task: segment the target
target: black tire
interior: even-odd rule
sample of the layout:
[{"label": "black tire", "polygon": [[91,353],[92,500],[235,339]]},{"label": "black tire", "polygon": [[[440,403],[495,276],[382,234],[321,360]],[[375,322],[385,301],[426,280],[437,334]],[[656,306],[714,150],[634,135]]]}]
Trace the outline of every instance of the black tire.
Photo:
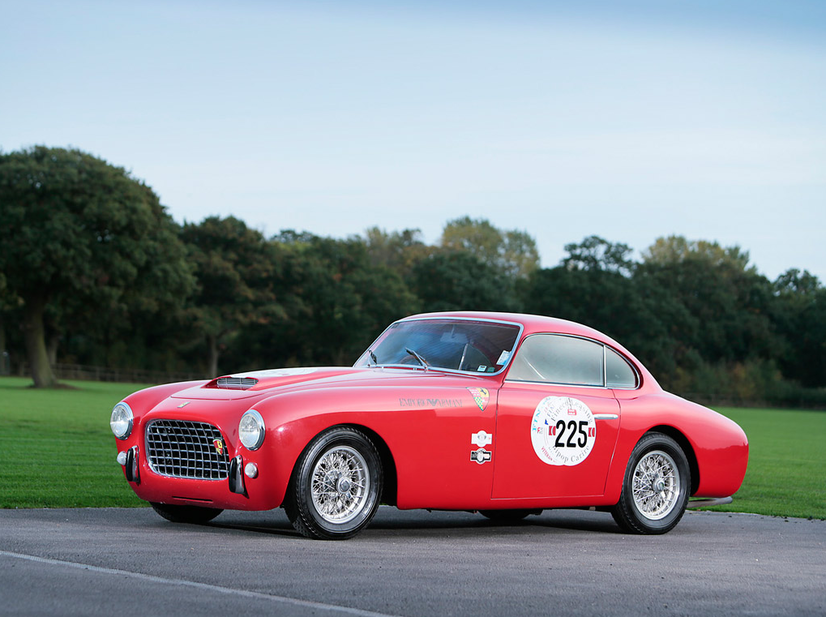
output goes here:
[{"label": "black tire", "polygon": [[[648,433],[642,437],[633,450],[626,469],[620,501],[610,510],[614,519],[624,531],[639,534],[663,534],[674,528],[683,516],[689,499],[691,482],[689,465],[685,454],[675,440],[661,433]],[[638,493],[636,499],[634,493],[635,487]]]},{"label": "black tire", "polygon": [[520,521],[532,514],[541,514],[542,510],[530,509],[518,509],[514,510],[480,510],[479,512],[485,517],[496,523],[507,524],[512,524]]},{"label": "black tire", "polygon": [[377,449],[367,436],[354,428],[339,427],[328,430],[316,437],[307,447],[298,459],[285,501],[285,510],[295,529],[305,536],[314,539],[339,540],[353,537],[368,525],[377,511],[380,502],[383,479],[381,460]]},{"label": "black tire", "polygon": [[180,523],[203,524],[210,521],[220,514],[223,510],[221,509],[193,506],[172,505],[152,502],[149,503],[152,507],[160,516],[169,521],[175,523]]}]

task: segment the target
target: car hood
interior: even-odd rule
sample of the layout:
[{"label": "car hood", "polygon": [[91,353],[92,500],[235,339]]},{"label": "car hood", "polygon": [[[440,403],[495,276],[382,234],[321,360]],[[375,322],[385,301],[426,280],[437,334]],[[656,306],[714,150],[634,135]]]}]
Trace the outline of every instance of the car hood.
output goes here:
[{"label": "car hood", "polygon": [[310,367],[304,368],[275,369],[233,374],[220,377],[204,384],[182,390],[174,394],[170,398],[193,400],[235,400],[246,399],[295,390],[350,387],[390,386],[408,384],[414,379],[419,386],[434,380],[445,386],[454,381],[466,382],[487,381],[480,376],[455,374],[432,370],[426,372],[420,369],[389,368]]}]

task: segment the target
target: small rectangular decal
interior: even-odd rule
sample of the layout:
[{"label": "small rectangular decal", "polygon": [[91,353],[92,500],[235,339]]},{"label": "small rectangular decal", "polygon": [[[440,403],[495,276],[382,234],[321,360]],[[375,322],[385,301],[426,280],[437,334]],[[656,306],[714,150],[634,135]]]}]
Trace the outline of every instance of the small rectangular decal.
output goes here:
[{"label": "small rectangular decal", "polygon": [[481,465],[492,460],[492,452],[488,451],[483,448],[480,448],[474,451],[471,451],[470,456],[470,460],[475,462]]},{"label": "small rectangular decal", "polygon": [[480,447],[492,444],[493,439],[493,435],[488,433],[483,430],[481,430],[476,433],[472,433],[471,443]]}]

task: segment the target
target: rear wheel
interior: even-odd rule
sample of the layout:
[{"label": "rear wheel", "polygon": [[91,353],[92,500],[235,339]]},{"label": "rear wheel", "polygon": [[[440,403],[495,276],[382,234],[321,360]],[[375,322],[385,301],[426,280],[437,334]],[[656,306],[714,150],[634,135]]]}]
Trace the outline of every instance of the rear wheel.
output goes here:
[{"label": "rear wheel", "polygon": [[688,462],[684,452],[673,438],[660,433],[650,433],[643,436],[632,452],[626,471],[620,500],[611,510],[614,519],[625,531],[642,534],[663,534],[675,527],[684,514],[689,496],[691,482]]},{"label": "rear wheel", "polygon": [[377,511],[381,495],[382,473],[380,457],[375,447],[368,437],[359,431],[348,427],[340,427],[326,431],[315,438],[299,458],[285,503],[285,510],[295,529],[307,537],[318,539],[346,539],[355,535],[368,525]]},{"label": "rear wheel", "polygon": [[157,514],[167,520],[176,523],[181,523],[202,524],[210,521],[220,514],[223,510],[221,509],[193,506],[172,505],[152,502],[150,504]]}]

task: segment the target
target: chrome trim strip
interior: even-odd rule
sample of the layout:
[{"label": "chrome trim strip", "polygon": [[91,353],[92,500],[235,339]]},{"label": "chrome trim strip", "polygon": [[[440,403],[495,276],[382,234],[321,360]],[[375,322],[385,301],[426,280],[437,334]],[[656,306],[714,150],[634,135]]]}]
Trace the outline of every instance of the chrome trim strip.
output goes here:
[{"label": "chrome trim strip", "polygon": [[602,388],[608,388],[607,379],[607,346],[603,343],[601,343],[602,347],[603,354],[602,363]]},{"label": "chrome trim strip", "polygon": [[503,383],[510,384],[525,384],[541,386],[551,388],[584,388],[606,392],[615,389],[597,385],[577,384],[571,384],[556,382],[533,381],[512,379],[506,378]]},{"label": "chrome trim strip", "polygon": [[607,413],[604,413],[600,414],[594,414],[594,419],[597,420],[615,420],[619,418],[618,414]]}]

